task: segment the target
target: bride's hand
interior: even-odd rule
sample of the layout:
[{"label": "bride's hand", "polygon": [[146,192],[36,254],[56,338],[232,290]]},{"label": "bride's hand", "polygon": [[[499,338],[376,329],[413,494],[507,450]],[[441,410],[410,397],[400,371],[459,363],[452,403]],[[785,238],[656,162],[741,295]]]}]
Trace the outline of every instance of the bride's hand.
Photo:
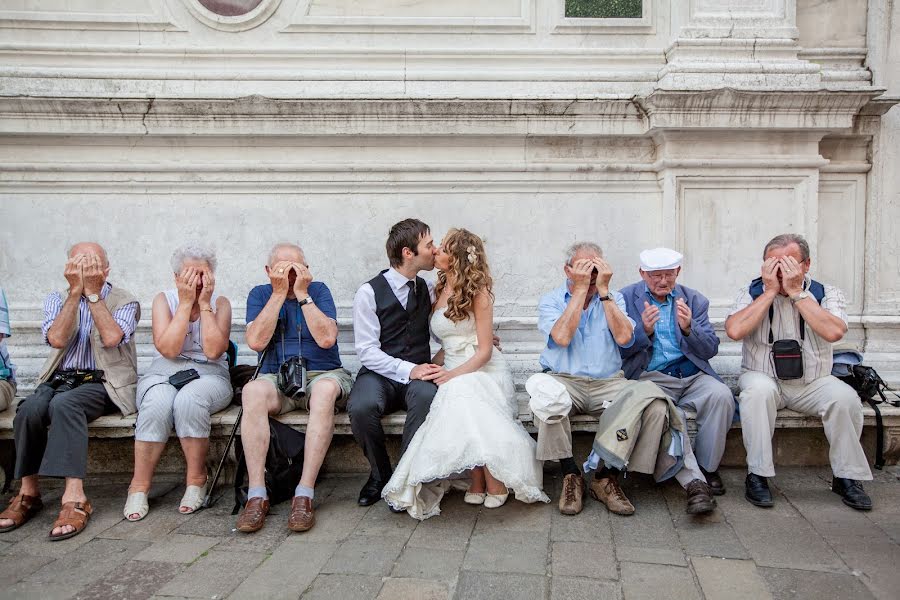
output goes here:
[{"label": "bride's hand", "polygon": [[451,372],[444,368],[441,368],[440,370],[428,375],[424,379],[432,382],[439,386],[447,382],[455,376]]}]

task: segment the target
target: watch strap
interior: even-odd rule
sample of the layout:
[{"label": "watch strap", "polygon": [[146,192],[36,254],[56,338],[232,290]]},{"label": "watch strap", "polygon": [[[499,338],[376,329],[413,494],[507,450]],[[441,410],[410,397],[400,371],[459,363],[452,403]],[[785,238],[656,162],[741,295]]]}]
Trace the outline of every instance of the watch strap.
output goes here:
[{"label": "watch strap", "polygon": [[307,297],[299,301],[299,306],[303,306],[307,304],[312,304],[313,302],[313,298],[312,300],[311,296],[307,296]]}]

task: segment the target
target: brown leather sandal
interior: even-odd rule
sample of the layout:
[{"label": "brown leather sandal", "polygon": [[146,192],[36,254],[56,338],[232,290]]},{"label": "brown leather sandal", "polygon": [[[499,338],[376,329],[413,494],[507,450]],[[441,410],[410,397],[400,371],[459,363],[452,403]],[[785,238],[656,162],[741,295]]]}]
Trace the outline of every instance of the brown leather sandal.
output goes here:
[{"label": "brown leather sandal", "polygon": [[8,526],[0,527],[0,533],[11,531],[23,525],[43,508],[42,499],[38,496],[31,496],[23,494],[19,494],[11,499],[9,505],[0,515],[0,519],[11,519],[15,524]]},{"label": "brown leather sandal", "polygon": [[[54,523],[49,536],[50,541],[58,541],[70,538],[82,532],[86,526],[92,513],[92,507],[90,501],[86,501],[82,503],[78,502],[68,502],[63,504],[58,518]],[[52,529],[66,526],[71,526],[75,528],[74,531],[56,535],[52,535]]]}]

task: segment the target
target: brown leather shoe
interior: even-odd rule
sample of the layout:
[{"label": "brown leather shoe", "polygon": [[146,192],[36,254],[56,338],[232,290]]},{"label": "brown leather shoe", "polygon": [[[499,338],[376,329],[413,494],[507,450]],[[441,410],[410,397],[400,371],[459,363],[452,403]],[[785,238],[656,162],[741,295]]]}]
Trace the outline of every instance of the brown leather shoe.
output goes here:
[{"label": "brown leather shoe", "polygon": [[700,514],[712,512],[716,507],[716,503],[712,495],[709,484],[699,479],[695,479],[688,484],[686,488],[687,496],[687,505],[686,512],[689,514]]},{"label": "brown leather shoe", "polygon": [[291,531],[298,532],[303,532],[307,531],[313,527],[315,523],[315,517],[312,500],[311,498],[303,496],[295,496],[292,501],[291,511],[288,523],[288,527]]},{"label": "brown leather shoe", "polygon": [[267,515],[270,507],[269,500],[258,497],[255,497],[248,500],[238,518],[236,528],[240,531],[248,533],[256,532],[263,527]]},{"label": "brown leather shoe", "polygon": [[725,495],[726,491],[724,484],[718,472],[719,471],[707,472],[701,468],[701,469],[709,485],[712,495],[717,496]]},{"label": "brown leather shoe", "polygon": [[10,499],[9,505],[0,515],[0,519],[9,519],[13,521],[12,525],[0,528],[0,533],[7,532],[17,528],[24,524],[29,520],[43,508],[42,499],[38,496],[32,496],[20,494]]},{"label": "brown leather shoe", "polygon": [[616,514],[626,516],[631,515],[635,512],[635,508],[625,495],[618,483],[617,478],[613,477],[607,477],[600,479],[593,479],[590,485],[590,493],[593,498],[605,504],[610,511]]},{"label": "brown leather shoe", "polygon": [[570,474],[564,476],[559,503],[559,510],[562,515],[575,515],[581,512],[583,508],[583,498],[585,487],[584,479],[581,474]]}]

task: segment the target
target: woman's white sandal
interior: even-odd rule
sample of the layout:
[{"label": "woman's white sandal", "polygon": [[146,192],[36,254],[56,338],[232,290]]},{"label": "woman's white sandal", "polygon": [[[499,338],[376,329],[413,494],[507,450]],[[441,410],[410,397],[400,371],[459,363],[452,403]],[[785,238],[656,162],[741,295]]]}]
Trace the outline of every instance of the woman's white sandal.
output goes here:
[{"label": "woman's white sandal", "polygon": [[[123,513],[125,518],[130,521],[134,522],[143,519],[148,514],[149,510],[148,496],[146,492],[128,493]],[[138,514],[138,518],[130,518],[134,514]]]},{"label": "woman's white sandal", "polygon": [[[179,513],[184,514],[191,514],[201,507],[205,498],[206,492],[206,486],[196,486],[190,485],[186,487],[185,493],[180,502],[179,507]],[[186,508],[191,509],[186,512],[182,511],[181,508]]]}]

